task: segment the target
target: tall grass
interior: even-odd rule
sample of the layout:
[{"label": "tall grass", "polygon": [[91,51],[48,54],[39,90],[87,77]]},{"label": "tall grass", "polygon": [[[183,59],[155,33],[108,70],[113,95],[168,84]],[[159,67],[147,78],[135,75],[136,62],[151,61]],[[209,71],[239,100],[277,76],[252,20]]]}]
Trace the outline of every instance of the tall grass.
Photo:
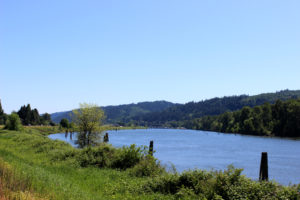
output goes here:
[{"label": "tall grass", "polygon": [[31,181],[29,177],[24,176],[19,172],[14,169],[7,163],[0,159],[0,199],[15,199],[24,200],[43,199],[47,199],[46,197],[42,197],[42,196],[34,192],[32,189]]},{"label": "tall grass", "polygon": [[[112,166],[103,166],[93,165],[90,159],[85,160],[89,163],[83,167],[79,163],[84,159],[83,155],[93,156],[96,160],[101,157],[98,153],[102,147],[81,150],[75,149],[70,145],[60,141],[53,141],[44,136],[35,129],[31,129],[23,132],[0,130],[0,157],[11,165],[16,172],[20,172],[21,177],[28,178],[30,185],[30,189],[36,193],[45,196],[49,199],[128,199],[169,199],[170,195],[156,194],[148,194],[142,191],[141,187],[147,180],[147,178],[140,178],[136,176],[132,176],[132,173],[120,168],[116,165],[111,169]],[[113,149],[116,151],[115,157],[115,161],[124,159],[118,152],[122,150]]]}]

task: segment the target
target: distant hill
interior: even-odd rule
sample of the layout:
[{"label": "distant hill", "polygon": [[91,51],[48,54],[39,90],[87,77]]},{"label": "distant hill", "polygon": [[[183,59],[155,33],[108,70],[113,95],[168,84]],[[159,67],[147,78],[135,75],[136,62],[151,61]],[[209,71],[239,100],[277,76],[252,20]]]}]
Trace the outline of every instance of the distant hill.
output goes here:
[{"label": "distant hill", "polygon": [[[230,111],[235,111],[241,109],[245,106],[253,107],[268,102],[272,104],[279,100],[285,101],[291,99],[295,99],[300,98],[300,90],[284,90],[274,93],[267,93],[251,96],[247,95],[233,96],[227,96],[219,98],[214,98],[197,102],[189,102],[185,104],[176,104],[165,101],[143,102],[135,104],[129,104],[123,105],[102,107],[107,117],[105,123],[118,124],[135,123],[136,125],[177,127],[183,125],[185,121],[194,119],[210,115],[218,115]],[[71,110],[64,112],[60,112],[51,114],[51,119],[58,124],[62,118],[70,119]]]},{"label": "distant hill", "polygon": [[[135,104],[134,103],[115,106],[110,106],[100,107],[104,110],[106,117],[105,123],[115,124],[116,123],[122,124],[123,123],[127,123],[131,121],[134,117],[145,114],[153,112],[159,112],[177,104],[165,101],[156,101],[152,102],[143,102]],[[53,122],[58,123],[59,123],[62,118],[65,118],[71,121],[71,117],[72,111],[67,111],[63,112],[58,112],[51,114],[51,118]]]},{"label": "distant hill", "polygon": [[154,112],[141,115],[136,115],[133,119],[137,124],[149,126],[171,126],[177,127],[182,125],[184,123],[177,123],[187,120],[198,118],[209,115],[218,115],[228,111],[235,111],[247,106],[253,107],[257,105],[261,105],[266,102],[273,103],[277,100],[285,101],[291,99],[295,99],[300,98],[300,90],[285,90],[274,93],[267,93],[251,96],[245,95],[224,97],[220,98],[215,98],[198,102],[190,102],[185,104],[175,105],[166,109],[162,111]]}]

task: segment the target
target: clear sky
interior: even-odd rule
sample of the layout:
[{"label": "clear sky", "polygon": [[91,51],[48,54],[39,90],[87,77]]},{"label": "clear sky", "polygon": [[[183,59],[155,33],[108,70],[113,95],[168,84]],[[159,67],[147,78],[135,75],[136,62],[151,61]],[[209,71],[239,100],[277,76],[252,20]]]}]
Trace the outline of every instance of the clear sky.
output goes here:
[{"label": "clear sky", "polygon": [[143,101],[166,100],[179,103],[198,101],[209,98],[243,94],[255,94],[278,91],[284,89],[300,89],[300,0],[238,0],[234,1],[226,0],[180,0],[118,0],[91,0],[57,0],[46,1],[36,0],[0,0],[0,97],[4,111],[9,113],[13,110],[17,110],[23,105],[29,103],[41,113],[61,111],[77,108],[80,102],[96,103],[101,106],[134,103]]}]

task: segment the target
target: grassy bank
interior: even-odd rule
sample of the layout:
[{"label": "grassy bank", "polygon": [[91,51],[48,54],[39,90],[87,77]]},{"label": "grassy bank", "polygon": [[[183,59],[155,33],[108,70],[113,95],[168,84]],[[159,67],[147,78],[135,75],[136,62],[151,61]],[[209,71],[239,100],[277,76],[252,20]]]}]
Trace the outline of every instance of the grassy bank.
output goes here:
[{"label": "grassy bank", "polygon": [[271,182],[255,182],[241,175],[239,170],[231,168],[223,172],[192,171],[179,174],[166,173],[161,166],[145,153],[146,149],[131,147],[118,149],[105,145],[93,148],[75,149],[62,141],[52,141],[45,136],[58,131],[56,127],[28,127],[21,131],[14,131],[0,130],[0,173],[1,177],[0,194],[0,199],[86,199],[97,199],[300,199],[299,192],[300,187],[295,186],[285,187]]}]

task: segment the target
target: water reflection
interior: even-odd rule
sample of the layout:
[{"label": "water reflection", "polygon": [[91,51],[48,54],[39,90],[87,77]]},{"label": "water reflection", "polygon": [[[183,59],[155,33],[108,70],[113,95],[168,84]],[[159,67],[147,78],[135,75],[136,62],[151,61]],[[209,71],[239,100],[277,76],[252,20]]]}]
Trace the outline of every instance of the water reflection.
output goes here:
[{"label": "water reflection", "polygon": [[70,132],[66,131],[64,135],[64,139],[60,138],[56,138],[59,139],[61,139],[68,142],[69,143],[73,146],[79,148],[83,148],[87,146],[97,146],[102,142],[108,142],[108,134],[107,132],[103,138],[102,135],[104,134],[100,133],[90,134],[86,134],[75,132]]},{"label": "water reflection", "polygon": [[[68,139],[68,136],[69,136],[70,140],[72,140],[73,141],[73,134],[74,134],[74,132],[69,132],[67,131],[65,132],[65,138]],[[69,136],[70,135],[70,136]]]}]

